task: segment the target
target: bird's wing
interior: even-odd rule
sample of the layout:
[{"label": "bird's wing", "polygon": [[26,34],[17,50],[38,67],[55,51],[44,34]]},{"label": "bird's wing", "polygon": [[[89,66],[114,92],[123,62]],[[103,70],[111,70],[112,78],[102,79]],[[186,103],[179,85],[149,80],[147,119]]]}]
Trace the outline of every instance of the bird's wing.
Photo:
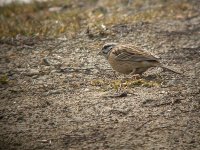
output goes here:
[{"label": "bird's wing", "polygon": [[116,46],[112,51],[112,53],[116,56],[116,60],[125,61],[137,61],[135,62],[140,61],[158,61],[158,59],[150,54],[144,51],[140,50],[137,48],[131,45],[118,45],[120,46]]}]

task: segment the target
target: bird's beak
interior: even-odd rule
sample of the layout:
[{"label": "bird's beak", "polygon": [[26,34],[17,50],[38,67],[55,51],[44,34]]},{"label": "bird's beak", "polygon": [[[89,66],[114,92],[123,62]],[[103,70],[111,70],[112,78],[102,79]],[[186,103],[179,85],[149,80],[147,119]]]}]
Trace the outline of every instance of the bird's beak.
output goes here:
[{"label": "bird's beak", "polygon": [[100,51],[96,54],[99,55],[103,55],[102,51]]}]

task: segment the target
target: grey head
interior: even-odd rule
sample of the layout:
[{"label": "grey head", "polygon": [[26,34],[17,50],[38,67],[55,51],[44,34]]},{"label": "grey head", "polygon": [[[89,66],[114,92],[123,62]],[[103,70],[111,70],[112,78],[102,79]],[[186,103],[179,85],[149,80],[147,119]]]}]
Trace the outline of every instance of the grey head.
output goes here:
[{"label": "grey head", "polygon": [[111,51],[117,44],[118,43],[107,43],[103,45],[101,52],[98,53],[102,55],[107,58],[105,59],[108,59],[108,57]]}]

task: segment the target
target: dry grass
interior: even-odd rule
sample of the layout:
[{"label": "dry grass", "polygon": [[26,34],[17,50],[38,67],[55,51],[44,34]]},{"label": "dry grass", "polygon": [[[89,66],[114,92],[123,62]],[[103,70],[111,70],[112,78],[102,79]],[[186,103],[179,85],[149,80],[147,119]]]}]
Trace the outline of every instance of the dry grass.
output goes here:
[{"label": "dry grass", "polygon": [[[118,0],[112,1],[104,1],[99,2],[95,0],[84,1],[81,3],[77,1],[67,0],[63,1],[59,0],[57,1],[51,1],[40,3],[36,2],[29,4],[18,4],[14,3],[10,5],[2,7],[0,10],[0,33],[0,37],[12,37],[18,34],[29,36],[49,36],[54,37],[64,35],[68,36],[73,37],[78,33],[87,29],[87,27],[102,35],[102,26],[109,27],[115,24],[130,23],[145,21],[154,21],[160,19],[164,19],[168,18],[173,19],[181,18],[190,16],[191,14],[189,10],[191,10],[193,6],[188,1],[178,2],[159,0],[155,1],[153,6],[148,8],[144,7],[150,3],[146,0],[136,0],[129,4],[127,2]],[[50,9],[57,7],[62,10],[56,11],[50,11]]]},{"label": "dry grass", "polygon": [[8,77],[5,73],[4,75],[0,75],[0,84],[8,84],[9,82]]},{"label": "dry grass", "polygon": [[117,90],[121,88],[126,88],[143,87],[156,87],[160,86],[160,83],[156,81],[150,81],[143,79],[130,79],[122,80],[118,79],[114,80],[106,79],[95,79],[97,80],[92,80],[90,84],[93,86],[97,86],[102,88],[100,89],[107,91],[109,89],[113,89]]}]

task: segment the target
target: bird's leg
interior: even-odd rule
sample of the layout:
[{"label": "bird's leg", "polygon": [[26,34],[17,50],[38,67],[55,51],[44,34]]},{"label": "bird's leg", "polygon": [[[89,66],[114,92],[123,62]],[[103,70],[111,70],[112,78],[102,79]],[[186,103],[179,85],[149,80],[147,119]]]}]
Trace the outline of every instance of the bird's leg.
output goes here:
[{"label": "bird's leg", "polygon": [[115,91],[115,93],[118,93],[121,89],[122,85],[120,84],[122,84],[121,79],[119,76],[119,74],[117,72],[113,71],[113,77],[111,77],[112,81],[112,83],[114,87],[113,87]]},{"label": "bird's leg", "polygon": [[121,79],[119,85],[119,86],[117,90],[117,91],[119,94],[122,90],[122,84]]}]

